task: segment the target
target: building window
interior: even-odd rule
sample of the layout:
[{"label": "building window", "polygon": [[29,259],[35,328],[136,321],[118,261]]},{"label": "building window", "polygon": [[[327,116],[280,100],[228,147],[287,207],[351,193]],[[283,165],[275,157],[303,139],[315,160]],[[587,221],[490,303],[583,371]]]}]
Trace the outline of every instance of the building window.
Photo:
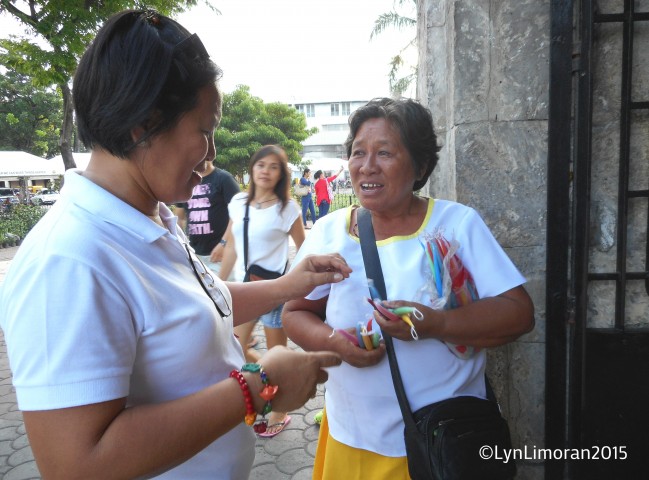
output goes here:
[{"label": "building window", "polygon": [[340,105],[342,105],[342,115],[347,116],[349,116],[351,112],[351,109],[350,102],[344,102]]},{"label": "building window", "polygon": [[322,131],[345,131],[349,128],[347,124],[323,124],[322,127]]},{"label": "building window", "polygon": [[331,116],[339,116],[340,114],[340,104],[338,103],[332,103],[331,106]]},{"label": "building window", "polygon": [[296,104],[295,107],[299,112],[303,114],[307,117],[314,117],[315,113],[314,104]]}]

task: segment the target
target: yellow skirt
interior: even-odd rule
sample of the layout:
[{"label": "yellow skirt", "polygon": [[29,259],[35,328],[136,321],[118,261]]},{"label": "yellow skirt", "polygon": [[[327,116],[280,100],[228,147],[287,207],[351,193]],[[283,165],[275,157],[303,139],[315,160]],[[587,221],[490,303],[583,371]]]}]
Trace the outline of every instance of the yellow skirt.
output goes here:
[{"label": "yellow skirt", "polygon": [[350,447],[335,440],[329,433],[326,409],[321,422],[312,478],[316,480],[365,480],[369,479],[376,480],[409,480],[406,457],[387,457],[366,450]]}]

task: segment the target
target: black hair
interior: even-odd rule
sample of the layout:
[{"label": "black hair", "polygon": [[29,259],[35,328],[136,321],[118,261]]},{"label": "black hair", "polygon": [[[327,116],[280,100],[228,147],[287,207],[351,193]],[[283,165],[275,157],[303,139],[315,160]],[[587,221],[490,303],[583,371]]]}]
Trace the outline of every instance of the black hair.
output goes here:
[{"label": "black hair", "polygon": [[309,168],[305,168],[303,171],[303,176],[302,174],[303,178],[305,176],[309,173],[310,173],[310,169]]},{"label": "black hair", "polygon": [[[74,78],[73,93],[79,136],[88,149],[98,146],[119,157],[126,158],[134,147],[175,126],[182,115],[196,106],[200,89],[210,84],[215,84],[222,74],[220,68],[212,62],[199,38],[191,34],[177,22],[152,10],[126,10],[114,15],[107,20],[81,58]],[[140,125],[146,133],[137,139],[132,138],[132,129]]]},{"label": "black hair", "polygon": [[256,186],[253,179],[253,169],[255,164],[262,159],[272,155],[279,159],[281,164],[281,176],[274,188],[274,192],[278,197],[282,204],[282,209],[287,205],[290,196],[291,174],[288,164],[288,157],[284,149],[277,145],[265,145],[255,152],[251,158],[249,164],[248,172],[250,180],[250,186],[246,203],[249,205],[255,196]]},{"label": "black hair", "polygon": [[432,116],[428,109],[412,99],[375,98],[352,113],[349,119],[350,132],[344,144],[348,158],[350,157],[353,141],[360,127],[365,121],[375,118],[385,118],[399,132],[402,143],[409,152],[417,178],[413,186],[413,191],[421,189],[426,183],[437,163],[439,148],[434,130]]},{"label": "black hair", "polygon": [[317,170],[314,175],[314,179],[319,179],[323,172],[321,171],[323,170]]}]

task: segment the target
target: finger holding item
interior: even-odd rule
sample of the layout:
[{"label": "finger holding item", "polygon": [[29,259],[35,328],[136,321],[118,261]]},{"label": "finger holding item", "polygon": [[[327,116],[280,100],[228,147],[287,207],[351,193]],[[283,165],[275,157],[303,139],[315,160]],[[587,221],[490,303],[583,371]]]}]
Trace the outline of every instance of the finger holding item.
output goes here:
[{"label": "finger holding item", "polygon": [[419,320],[423,319],[423,315],[419,309],[408,305],[404,302],[399,301],[393,302],[376,302],[370,299],[366,299],[375,309],[374,316],[383,331],[391,336],[406,341],[411,340],[418,340],[419,338],[416,327],[411,318],[411,316]]},{"label": "finger holding item", "polygon": [[330,335],[331,342],[329,345],[331,349],[340,355],[343,361],[354,367],[361,368],[375,365],[380,362],[386,352],[384,344],[377,342],[377,346],[370,351],[367,350],[358,343],[363,341],[357,338],[355,327],[351,327],[346,329],[334,329]]},{"label": "finger holding item", "polygon": [[379,325],[383,333],[404,341],[410,341],[414,339],[412,331],[413,329],[410,324],[405,322],[403,318],[397,317],[398,321],[390,320],[379,311],[375,309],[374,314],[374,319]]},{"label": "finger holding item", "polygon": [[[377,345],[377,347],[370,350],[356,346],[346,351],[343,360],[347,363],[358,368],[362,368],[376,365],[382,360],[386,353],[385,345],[382,342]],[[352,345],[350,341],[350,345]]]}]

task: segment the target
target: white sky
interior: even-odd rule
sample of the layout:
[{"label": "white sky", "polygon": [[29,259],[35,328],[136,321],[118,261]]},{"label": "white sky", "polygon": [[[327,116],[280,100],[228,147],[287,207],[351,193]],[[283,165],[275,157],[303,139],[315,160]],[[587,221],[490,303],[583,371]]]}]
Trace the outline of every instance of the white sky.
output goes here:
[{"label": "white sky", "polygon": [[[415,36],[415,31],[401,32],[392,28],[370,41],[369,37],[375,20],[381,14],[394,10],[393,0],[211,0],[221,13],[219,16],[201,4],[176,19],[190,31],[199,35],[213,59],[225,72],[220,84],[225,92],[230,92],[239,84],[249,85],[252,95],[260,97],[266,102],[281,101],[285,103],[345,100],[365,100],[389,94],[388,82],[389,60]],[[0,16],[0,35],[4,36],[10,30],[5,19]],[[414,18],[415,13],[400,9],[400,13]]]}]

